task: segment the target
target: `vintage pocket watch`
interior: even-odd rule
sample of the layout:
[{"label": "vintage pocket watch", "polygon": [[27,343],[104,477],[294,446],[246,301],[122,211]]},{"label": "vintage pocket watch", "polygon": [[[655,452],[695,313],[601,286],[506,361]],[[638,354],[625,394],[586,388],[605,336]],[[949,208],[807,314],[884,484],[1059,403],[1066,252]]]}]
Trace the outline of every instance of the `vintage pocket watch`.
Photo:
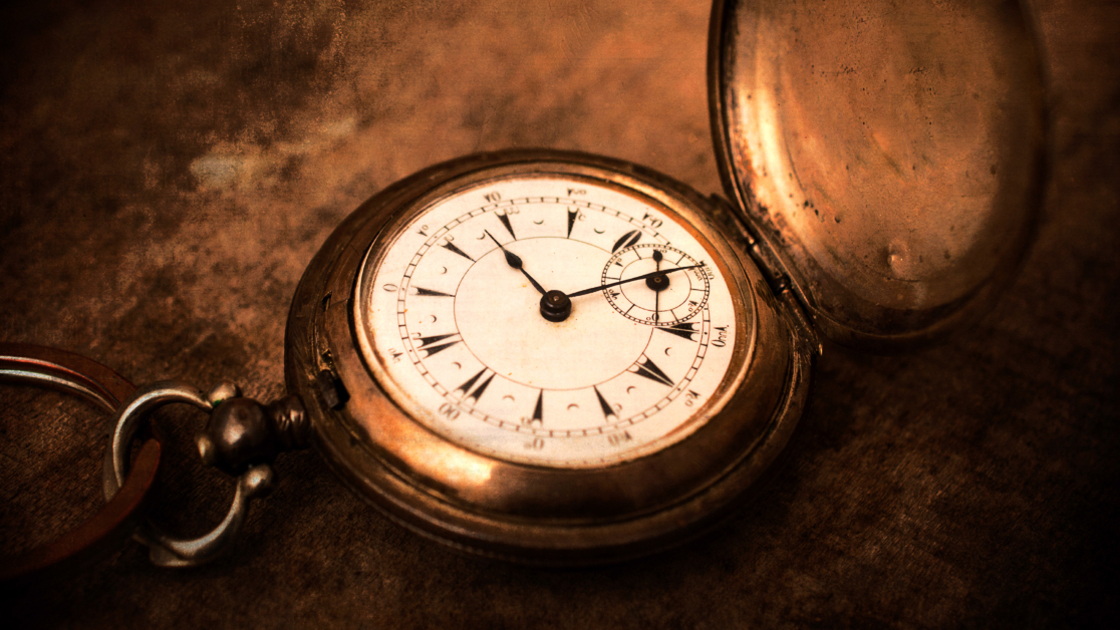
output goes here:
[{"label": "vintage pocket watch", "polygon": [[[286,335],[286,381],[292,397],[281,414],[289,446],[308,437],[346,484],[396,521],[429,538],[470,552],[537,565],[597,564],[640,555],[686,540],[735,508],[783,450],[805,405],[813,357],[827,341],[870,350],[892,350],[929,339],[983,311],[993,292],[1012,275],[1028,244],[1042,193],[1046,139],[1042,77],[1027,18],[1009,3],[870,7],[860,23],[839,8],[815,13],[796,4],[716,2],[709,45],[709,96],[716,155],[729,200],[701,195],[684,184],[632,163],[577,152],[520,150],[475,155],[436,165],[388,187],[353,212],[333,233],[307,268],[293,299]],[[165,401],[148,392],[125,406],[129,423]],[[215,443],[232,424],[219,424],[200,439],[205,457],[215,460]],[[116,435],[118,482],[122,477],[132,425]],[[233,395],[179,394],[170,398],[205,406]]]},{"label": "vintage pocket watch", "polygon": [[[710,46],[710,96],[717,155],[732,203],[701,196],[689,187],[637,165],[590,155],[552,151],[521,151],[472,156],[430,168],[390,187],[363,205],[335,231],[311,264],[297,290],[287,330],[286,382],[305,401],[321,453],[347,484],[408,528],[462,549],[531,563],[595,563],[640,554],[680,541],[724,514],[776,459],[801,415],[819,337],[881,350],[928,338],[985,307],[985,297],[1014,271],[1028,240],[1040,194],[1044,134],[1040,72],[1022,16],[1003,5],[943,16],[931,8],[882,8],[865,41],[822,47],[826,39],[853,35],[840,13],[811,19],[783,3],[741,5],[733,2],[715,8]],[[924,41],[909,39],[925,27]]]}]

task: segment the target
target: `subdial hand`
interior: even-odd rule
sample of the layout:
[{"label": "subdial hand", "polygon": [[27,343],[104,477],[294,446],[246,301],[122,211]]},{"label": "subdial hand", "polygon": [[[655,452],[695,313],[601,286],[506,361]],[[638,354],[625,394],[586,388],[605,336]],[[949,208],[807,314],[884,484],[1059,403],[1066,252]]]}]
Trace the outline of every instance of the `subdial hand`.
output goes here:
[{"label": "subdial hand", "polygon": [[486,230],[483,232],[494,241],[502,251],[509,266],[520,271],[525,276],[538,292],[543,295],[548,292],[524,269],[523,262],[519,256],[505,249],[501,243]]},{"label": "subdial hand", "polygon": [[[668,282],[667,275],[672,273],[706,266],[704,262],[699,264],[664,270],[659,270],[631,278],[614,282],[566,294],[568,298],[572,298],[593,293],[624,284],[643,280],[647,280],[647,284],[659,285],[656,287],[650,287],[659,292],[663,283],[667,288]],[[649,282],[651,278],[655,281]]]}]

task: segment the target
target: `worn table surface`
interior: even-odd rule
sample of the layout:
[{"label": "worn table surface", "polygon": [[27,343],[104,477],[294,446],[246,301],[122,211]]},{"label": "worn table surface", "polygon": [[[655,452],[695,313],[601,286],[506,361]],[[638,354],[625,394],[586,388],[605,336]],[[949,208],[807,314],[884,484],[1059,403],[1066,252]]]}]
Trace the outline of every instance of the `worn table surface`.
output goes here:
[{"label": "worn table surface", "polygon": [[[721,530],[677,550],[636,563],[589,571],[540,571],[463,557],[400,529],[339,485],[313,452],[285,455],[278,463],[281,487],[255,510],[236,554],[196,570],[155,569],[135,543],[89,571],[5,606],[4,615],[31,625],[74,627],[697,627],[1113,627],[1118,609],[1118,338],[1120,141],[1120,5],[1107,1],[1039,0],[1038,7],[1053,83],[1055,156],[1044,221],[1021,275],[982,322],[932,350],[885,358],[829,351],[816,367],[812,396],[787,466],[755,501]],[[708,10],[702,3],[473,2],[454,10],[431,3],[142,2],[43,2],[3,9],[0,69],[0,339],[57,346],[95,358],[139,383],[178,377],[202,386],[232,378],[262,400],[282,394],[283,330],[289,301],[304,266],[334,226],[366,197],[424,166],[477,151],[528,146],[579,149],[644,163],[710,193],[720,189],[707,123],[704,65]],[[98,482],[107,418],[92,408],[51,393],[5,385],[0,391],[2,553],[19,552],[75,524],[99,505]],[[186,533],[199,533],[223,514],[232,485],[191,460],[188,441],[201,418],[185,411],[167,417],[176,444],[154,516]]]}]

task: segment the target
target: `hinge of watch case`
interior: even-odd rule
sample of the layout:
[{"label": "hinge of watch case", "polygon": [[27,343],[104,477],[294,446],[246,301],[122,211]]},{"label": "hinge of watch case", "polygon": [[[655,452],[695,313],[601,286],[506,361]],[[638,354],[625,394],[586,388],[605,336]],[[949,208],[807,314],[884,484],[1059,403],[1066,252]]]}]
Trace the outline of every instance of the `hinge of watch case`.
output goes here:
[{"label": "hinge of watch case", "polygon": [[731,207],[728,201],[718,195],[709,196],[717,210],[717,217],[724,225],[733,226],[740,243],[761,272],[775,297],[786,304],[798,334],[809,343],[814,353],[818,355],[823,354],[823,347],[806,314],[806,308],[792,284],[790,277],[768,244],[753,232],[754,227],[749,225]]},{"label": "hinge of watch case", "polygon": [[341,409],[349,400],[350,396],[344,384],[334,371],[332,358],[329,352],[324,352],[322,358],[326,366],[315,377],[315,381],[321,395],[328,408],[335,410]]},{"label": "hinge of watch case", "polygon": [[734,226],[741,246],[746,250],[761,272],[775,295],[779,296],[783,293],[790,291],[791,285],[789,277],[770,250],[734,212],[727,201],[718,195],[711,195],[711,200],[717,206],[722,224]]}]

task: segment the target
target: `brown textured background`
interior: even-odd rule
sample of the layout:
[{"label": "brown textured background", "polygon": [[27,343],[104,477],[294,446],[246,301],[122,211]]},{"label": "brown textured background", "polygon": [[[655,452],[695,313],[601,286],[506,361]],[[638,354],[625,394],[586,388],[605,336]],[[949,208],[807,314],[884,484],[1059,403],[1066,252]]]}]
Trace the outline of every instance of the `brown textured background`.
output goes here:
[{"label": "brown textured background", "polygon": [[[1105,0],[1038,0],[1043,42],[1052,71],[1056,155],[1044,221],[1022,274],[984,321],[933,350],[880,358],[831,352],[818,363],[812,396],[788,465],[745,512],[705,539],[645,561],[592,571],[538,571],[459,556],[398,528],[341,487],[312,452],[285,456],[277,463],[282,485],[256,509],[235,555],[193,571],[154,568],[135,544],[90,571],[3,608],[0,624],[81,627],[683,627],[1116,627],[1120,530],[1117,336],[1120,248],[1120,4]],[[528,146],[578,149],[638,161],[711,193],[720,189],[708,131],[704,71],[708,8],[702,2],[472,2],[453,9],[434,2],[361,4],[323,0],[294,3],[52,1],[0,9],[0,339],[54,345],[96,358],[138,383],[178,377],[203,386],[228,377],[262,400],[282,394],[283,322],[300,272],[333,227],[361,201],[394,181],[434,162],[483,150]],[[75,524],[98,505],[99,464],[107,418],[82,403],[27,388],[0,387],[1,553],[15,553]],[[186,443],[172,460],[156,517],[195,535],[220,518],[232,489],[221,476],[194,464]],[[187,442],[200,417],[172,412],[168,419],[180,444]]]}]

